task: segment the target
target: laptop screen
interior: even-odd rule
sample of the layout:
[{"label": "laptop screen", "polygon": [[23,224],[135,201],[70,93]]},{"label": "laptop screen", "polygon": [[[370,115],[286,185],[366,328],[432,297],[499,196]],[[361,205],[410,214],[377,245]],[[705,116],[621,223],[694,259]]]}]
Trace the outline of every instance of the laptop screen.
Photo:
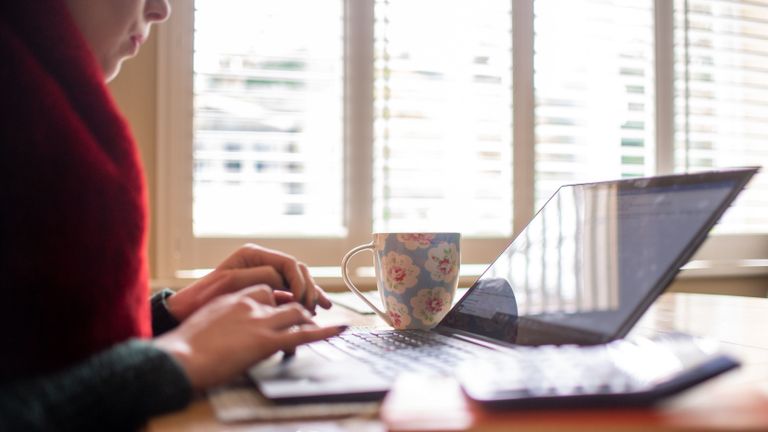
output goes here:
[{"label": "laptop screen", "polygon": [[448,329],[519,345],[578,343],[599,343],[623,336],[671,281],[679,269],[700,245],[713,225],[754,173],[754,169],[737,170],[564,186],[554,195],[441,322],[438,329]]}]

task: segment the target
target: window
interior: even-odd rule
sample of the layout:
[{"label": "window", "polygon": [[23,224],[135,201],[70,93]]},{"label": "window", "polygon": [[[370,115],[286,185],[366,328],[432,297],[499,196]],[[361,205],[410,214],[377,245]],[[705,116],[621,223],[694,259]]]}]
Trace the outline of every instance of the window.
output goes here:
[{"label": "window", "polygon": [[[447,8],[444,0],[396,1],[375,1],[374,47],[373,230],[378,231],[460,231],[466,238],[472,236],[509,237],[512,232],[512,81],[511,2],[495,1],[455,1]],[[425,31],[425,22],[430,22],[429,31]]]},{"label": "window", "polygon": [[534,0],[534,58],[536,163],[535,196],[537,209],[564,183],[613,178],[652,175],[654,171],[655,130],[654,126],[655,94],[653,0],[584,0],[572,2],[557,0]]},{"label": "window", "polygon": [[[287,251],[314,266],[338,266],[341,256],[353,246],[370,241],[371,231],[451,230],[462,232],[463,264],[489,262],[531,218],[537,208],[563,183],[690,171],[737,165],[768,165],[768,146],[762,143],[768,110],[768,30],[768,2],[616,0],[273,0],[200,0],[175,2],[172,20],[161,28],[159,135],[159,274],[171,278],[181,270],[210,267],[245,240]],[[768,174],[762,173],[728,214],[701,256],[733,255],[733,248],[720,248],[738,235],[743,258],[759,258],[768,230]]]},{"label": "window", "polygon": [[[675,46],[681,48],[675,51],[675,81],[676,143],[675,166],[676,171],[692,171],[739,165],[768,165],[768,2],[762,1],[742,2],[693,0],[679,1],[675,1]],[[768,173],[764,172],[754,179],[748,190],[743,193],[730,211],[725,215],[719,228],[721,232],[742,232],[755,233],[768,231]]]},{"label": "window", "polygon": [[343,76],[342,1],[296,1],[255,2],[247,0],[196,0],[194,17],[193,122],[193,157],[195,164],[192,183],[193,208],[192,212],[193,234],[197,237],[235,236],[246,237],[281,236],[343,236]]}]

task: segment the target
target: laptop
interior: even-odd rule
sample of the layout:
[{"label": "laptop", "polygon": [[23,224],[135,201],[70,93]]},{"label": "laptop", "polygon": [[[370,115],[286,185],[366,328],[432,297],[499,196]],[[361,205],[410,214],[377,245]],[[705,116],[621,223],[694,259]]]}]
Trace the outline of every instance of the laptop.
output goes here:
[{"label": "laptop", "polygon": [[[750,167],[688,174],[627,179],[562,186],[432,330],[352,330],[334,338],[302,346],[290,357],[276,356],[250,369],[248,374],[265,397],[275,402],[350,401],[382,399],[400,372],[457,374],[468,395],[479,401],[506,406],[536,402],[617,403],[623,400],[647,403],[676,392],[737,366],[738,362],[716,352],[694,338],[679,336],[636,342],[622,340],[704,241],[710,231],[759,168]],[[506,386],[499,377],[519,376],[522,369],[533,385],[522,389],[520,380]],[[564,378],[552,378],[552,369],[543,366],[559,363],[568,365]],[[571,382],[576,375],[592,379],[589,383],[577,382],[564,389],[556,381]],[[662,364],[659,358],[674,359],[655,374],[649,364]],[[644,354],[652,357],[638,364]],[[598,364],[603,374],[593,371]],[[603,381],[593,382],[597,374]],[[554,352],[560,360],[550,358]]]}]

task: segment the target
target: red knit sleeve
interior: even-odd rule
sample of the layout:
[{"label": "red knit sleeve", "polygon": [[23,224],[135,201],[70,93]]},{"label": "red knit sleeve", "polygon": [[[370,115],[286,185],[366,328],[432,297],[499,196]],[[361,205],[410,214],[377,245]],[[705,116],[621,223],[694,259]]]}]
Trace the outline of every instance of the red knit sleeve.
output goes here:
[{"label": "red knit sleeve", "polygon": [[0,256],[0,327],[0,344],[6,348],[0,362],[0,381],[56,370],[132,337],[150,337],[151,331],[148,304],[148,274],[146,254],[147,227],[146,190],[136,148],[131,133],[107,91],[97,65],[60,0],[51,1],[3,2],[0,6],[0,88]]}]

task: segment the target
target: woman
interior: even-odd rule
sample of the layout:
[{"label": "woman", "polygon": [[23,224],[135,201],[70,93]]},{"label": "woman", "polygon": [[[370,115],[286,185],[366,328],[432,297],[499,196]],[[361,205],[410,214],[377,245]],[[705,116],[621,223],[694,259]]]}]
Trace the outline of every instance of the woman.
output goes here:
[{"label": "woman", "polygon": [[176,294],[166,291],[148,301],[148,276],[146,256],[147,221],[146,193],[136,147],[104,84],[118,73],[122,61],[137,54],[152,25],[166,20],[171,10],[166,0],[39,0],[0,2],[0,144],[0,273],[2,277],[0,383],[0,430],[68,429],[91,430],[134,429],[151,416],[185,407],[195,391],[228,381],[252,364],[281,350],[290,351],[300,344],[333,336],[345,328],[315,326],[310,317],[316,304],[328,309],[330,302],[302,264],[290,256],[248,244],[224,261],[215,271]]}]

